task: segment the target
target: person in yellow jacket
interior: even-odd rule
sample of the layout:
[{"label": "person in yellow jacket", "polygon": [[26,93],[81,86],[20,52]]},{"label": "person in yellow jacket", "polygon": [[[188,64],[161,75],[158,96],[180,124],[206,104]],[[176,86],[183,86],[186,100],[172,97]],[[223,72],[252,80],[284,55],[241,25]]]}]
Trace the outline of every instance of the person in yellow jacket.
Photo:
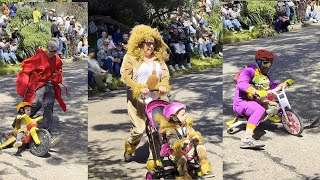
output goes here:
[{"label": "person in yellow jacket", "polygon": [[40,11],[36,10],[38,9],[36,7],[32,14],[33,15],[33,19],[34,23],[39,23],[40,17],[41,19],[41,15]]}]

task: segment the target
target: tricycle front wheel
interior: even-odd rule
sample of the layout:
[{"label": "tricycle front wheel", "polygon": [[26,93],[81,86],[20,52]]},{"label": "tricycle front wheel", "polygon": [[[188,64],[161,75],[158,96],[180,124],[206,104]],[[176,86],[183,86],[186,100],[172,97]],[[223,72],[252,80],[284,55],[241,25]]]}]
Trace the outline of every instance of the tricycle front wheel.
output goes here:
[{"label": "tricycle front wheel", "polygon": [[[287,132],[293,135],[298,136],[303,132],[304,127],[303,123],[301,119],[296,113],[291,110],[285,110],[284,114],[283,112],[282,115],[282,123],[285,128]],[[285,115],[285,113],[287,115],[287,119]]]},{"label": "tricycle front wheel", "polygon": [[41,157],[45,155],[49,152],[51,143],[51,136],[50,134],[47,130],[43,129],[39,129],[37,132],[38,137],[40,141],[40,144],[37,145],[33,140],[33,138],[30,142],[30,150],[33,155]]}]

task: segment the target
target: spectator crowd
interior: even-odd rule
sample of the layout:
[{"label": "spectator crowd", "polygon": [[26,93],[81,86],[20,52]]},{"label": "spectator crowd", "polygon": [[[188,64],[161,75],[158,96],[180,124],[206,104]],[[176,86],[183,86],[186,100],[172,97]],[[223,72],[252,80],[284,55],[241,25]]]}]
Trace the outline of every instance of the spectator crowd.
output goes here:
[{"label": "spectator crowd", "polygon": [[[59,55],[64,59],[68,57],[75,58],[79,56],[83,57],[87,57],[88,53],[88,46],[87,31],[76,18],[75,16],[71,16],[65,15],[64,16],[62,12],[58,14],[56,9],[50,9],[44,8],[43,12],[40,12],[40,9],[34,6],[30,6],[33,8],[32,17],[32,21],[35,26],[39,25],[40,21],[46,21],[51,22],[51,37],[57,41],[59,49],[58,50]],[[2,63],[11,64],[11,65],[21,63],[17,60],[23,60],[15,54],[19,48],[19,46],[21,35],[20,31],[17,27],[13,27],[10,34],[8,26],[11,22],[12,19],[16,16],[17,10],[21,7],[33,4],[20,2],[21,3],[2,3],[2,14],[0,18],[0,27],[1,25],[0,34],[1,39],[0,46],[0,58]]]}]

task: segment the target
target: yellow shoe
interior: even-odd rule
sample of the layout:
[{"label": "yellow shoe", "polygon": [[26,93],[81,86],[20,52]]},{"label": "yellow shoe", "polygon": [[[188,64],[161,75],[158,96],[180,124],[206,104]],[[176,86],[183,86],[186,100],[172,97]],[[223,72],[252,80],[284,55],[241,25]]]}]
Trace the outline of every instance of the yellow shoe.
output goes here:
[{"label": "yellow shoe", "polygon": [[127,140],[126,140],[125,144],[125,148],[124,157],[125,162],[130,162],[132,160],[132,156],[136,149],[137,145],[133,145],[129,144]]},{"label": "yellow shoe", "polygon": [[202,175],[214,173],[213,172],[212,168],[208,160],[202,160],[201,162],[200,160],[201,173]]},{"label": "yellow shoe", "polygon": [[156,171],[156,168],[157,166],[162,167],[163,166],[161,162],[162,161],[157,160],[157,161],[152,160],[154,159],[149,159],[146,164],[148,172],[149,171]]},{"label": "yellow shoe", "polygon": [[192,180],[192,178],[188,173],[182,176],[178,176],[177,175],[176,180]]},{"label": "yellow shoe", "polygon": [[227,122],[227,124],[226,122],[227,126],[230,126],[235,123],[238,119],[237,115],[236,117],[232,119],[232,120]]},{"label": "yellow shoe", "polygon": [[280,123],[281,122],[281,118],[277,115],[275,115],[271,117],[267,120],[269,120],[275,123]]}]

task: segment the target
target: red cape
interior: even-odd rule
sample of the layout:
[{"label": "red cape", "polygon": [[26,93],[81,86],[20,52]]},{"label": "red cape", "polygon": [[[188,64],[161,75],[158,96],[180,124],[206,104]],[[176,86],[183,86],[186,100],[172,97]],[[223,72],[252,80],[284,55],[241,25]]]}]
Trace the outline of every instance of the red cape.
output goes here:
[{"label": "red cape", "polygon": [[[35,91],[39,88],[43,86],[46,82],[51,81],[54,88],[55,97],[62,109],[66,112],[66,106],[61,96],[61,89],[59,85],[62,81],[62,62],[57,52],[55,55],[55,59],[51,59],[47,56],[45,51],[41,50],[37,50],[37,53],[33,56],[29,58],[24,60],[21,65],[23,69],[17,76],[16,81],[16,89],[19,95],[27,102],[32,103],[35,97]],[[52,77],[53,73],[57,73],[55,77]]]}]

